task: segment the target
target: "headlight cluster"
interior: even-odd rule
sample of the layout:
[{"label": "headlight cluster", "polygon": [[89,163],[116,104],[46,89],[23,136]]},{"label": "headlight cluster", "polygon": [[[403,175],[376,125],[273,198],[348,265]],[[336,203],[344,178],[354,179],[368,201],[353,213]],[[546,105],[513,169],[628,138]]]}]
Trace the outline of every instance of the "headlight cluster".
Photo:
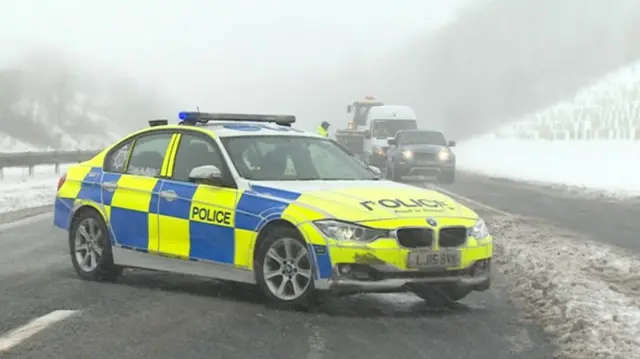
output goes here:
[{"label": "headlight cluster", "polygon": [[385,152],[383,148],[379,147],[373,147],[373,149],[372,149],[375,154],[381,156],[385,155]]},{"label": "headlight cluster", "polygon": [[339,240],[363,242],[370,242],[378,238],[384,237],[388,237],[390,234],[388,230],[375,229],[351,223],[332,220],[320,220],[314,222],[315,226],[324,234],[328,237],[334,239]]},{"label": "headlight cluster", "polygon": [[402,152],[403,156],[405,159],[409,159],[413,158],[413,152],[408,150]]},{"label": "headlight cluster", "polygon": [[438,154],[438,159],[441,161],[446,161],[450,159],[451,155],[450,151],[449,151],[446,149],[442,149]]},{"label": "headlight cluster", "polygon": [[468,236],[472,237],[476,239],[483,239],[489,236],[489,232],[487,227],[486,224],[483,219],[479,218],[478,219],[472,228],[468,228]]}]

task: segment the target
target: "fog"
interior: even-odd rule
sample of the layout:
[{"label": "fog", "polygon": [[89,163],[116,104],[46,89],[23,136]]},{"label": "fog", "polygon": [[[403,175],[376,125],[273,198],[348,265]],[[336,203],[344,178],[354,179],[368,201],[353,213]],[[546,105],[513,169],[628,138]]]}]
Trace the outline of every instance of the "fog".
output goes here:
[{"label": "fog", "polygon": [[[298,86],[313,86],[317,80],[348,66],[372,62],[417,36],[451,19],[463,1],[396,1],[332,0],[318,3],[290,0],[259,1],[255,0],[233,1],[197,0],[152,2],[144,0],[120,0],[99,3],[76,0],[26,0],[18,2],[1,0],[0,39],[3,45],[0,64],[13,67],[16,62],[24,64],[25,57],[56,57],[96,75],[118,74],[131,77],[145,86],[152,87],[170,98],[175,110],[199,107],[204,110],[225,111],[301,112],[300,123],[318,121],[312,117],[314,104],[312,99],[296,99]],[[350,87],[347,81],[323,88],[323,97],[331,98],[336,108],[343,112],[346,104],[356,98],[333,97],[332,87]],[[37,55],[44,50],[55,55]],[[357,98],[370,94],[359,92]]]},{"label": "fog", "polygon": [[[640,5],[631,0],[609,2],[598,0],[493,0],[407,0],[399,1],[329,0],[318,3],[290,0],[244,1],[192,0],[173,1],[121,0],[100,3],[75,0],[0,0],[0,40],[4,48],[0,55],[0,67],[7,69],[62,68],[75,74],[113,100],[107,112],[121,128],[143,127],[150,116],[174,119],[179,109],[196,109],[218,111],[292,113],[298,116],[299,126],[312,130],[323,119],[337,127],[346,125],[345,105],[370,94],[387,103],[411,105],[416,109],[423,125],[443,129],[451,136],[461,138],[495,128],[500,123],[555,102],[608,71],[637,59],[640,51]],[[7,116],[0,118],[0,131],[5,131]]]}]

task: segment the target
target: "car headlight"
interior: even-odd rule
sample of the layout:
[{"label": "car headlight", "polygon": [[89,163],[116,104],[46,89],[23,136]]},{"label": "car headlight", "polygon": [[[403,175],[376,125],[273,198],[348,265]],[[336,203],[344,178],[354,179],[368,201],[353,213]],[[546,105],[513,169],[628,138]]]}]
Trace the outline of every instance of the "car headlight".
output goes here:
[{"label": "car headlight", "polygon": [[328,237],[334,239],[339,240],[363,242],[370,242],[378,238],[389,236],[389,230],[384,230],[371,228],[351,223],[332,220],[320,220],[318,221],[314,221],[315,226],[324,234]]},{"label": "car headlight", "polygon": [[486,224],[482,218],[478,218],[478,219],[474,225],[474,226],[468,229],[468,235],[476,239],[483,239],[489,236],[489,231],[486,225]]},{"label": "car headlight", "polygon": [[385,154],[384,150],[380,147],[373,147],[373,151],[376,155],[380,155],[381,156]]},{"label": "car headlight", "polygon": [[438,154],[438,159],[441,161],[445,161],[449,160],[449,159],[451,155],[449,151],[445,149],[442,149]]},{"label": "car headlight", "polygon": [[403,156],[405,159],[409,159],[413,158],[413,152],[408,150],[402,152]]}]

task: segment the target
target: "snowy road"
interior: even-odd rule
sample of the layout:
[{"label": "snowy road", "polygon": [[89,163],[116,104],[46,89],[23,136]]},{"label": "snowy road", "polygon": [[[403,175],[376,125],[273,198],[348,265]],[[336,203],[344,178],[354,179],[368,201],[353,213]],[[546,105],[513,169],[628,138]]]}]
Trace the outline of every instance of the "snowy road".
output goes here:
[{"label": "snowy road", "polygon": [[[431,311],[411,295],[368,295],[333,299],[316,313],[286,312],[266,308],[253,291],[208,280],[140,271],[127,273],[117,284],[99,284],[77,280],[69,261],[63,234],[51,234],[51,216],[41,215],[0,229],[0,294],[3,304],[0,313],[0,332],[13,338],[0,337],[0,358],[124,358],[225,358],[357,359],[422,358],[506,358],[541,359],[550,357],[551,346],[543,339],[542,332],[532,325],[519,322],[522,313],[508,302],[503,277],[498,277],[494,288],[485,293],[471,295],[458,309]],[[47,321],[40,331],[12,331],[41,316]],[[51,324],[49,317],[59,318],[69,312],[55,312],[73,310],[75,314]],[[2,343],[15,344],[3,351]]]},{"label": "snowy road", "polygon": [[456,184],[441,189],[473,207],[486,219],[496,240],[496,268],[506,276],[509,294],[529,313],[531,319],[540,325],[558,347],[562,358],[640,358],[640,235],[640,204],[637,199],[623,201],[606,198],[595,199],[552,188],[463,174]]},{"label": "snowy road", "polygon": [[456,184],[441,187],[453,192],[490,206],[496,209],[519,215],[544,219],[563,228],[580,233],[594,240],[632,250],[640,253],[640,203],[639,199],[622,200],[605,197],[595,199],[591,196],[570,193],[563,190],[500,179],[495,179],[469,174],[460,174]]},{"label": "snowy road", "polygon": [[[21,358],[113,358],[211,358],[269,357],[290,358],[524,358],[551,358],[554,350],[560,350],[560,358],[637,358],[640,354],[640,263],[638,256],[640,204],[580,197],[552,189],[467,175],[462,175],[458,182],[442,189],[472,200],[469,204],[486,219],[496,238],[496,274],[493,288],[488,292],[475,294],[464,300],[461,308],[441,310],[427,309],[411,295],[368,295],[333,299],[315,313],[284,312],[266,308],[253,291],[208,280],[141,271],[129,272],[117,284],[95,284],[77,279],[70,265],[64,236],[59,233],[51,234],[51,217],[43,215],[0,228],[0,293],[3,299],[3,309],[0,313],[0,333],[9,333],[36,318],[62,318],[31,335],[9,340],[0,334],[0,357]],[[2,343],[15,343],[3,350]]]}]

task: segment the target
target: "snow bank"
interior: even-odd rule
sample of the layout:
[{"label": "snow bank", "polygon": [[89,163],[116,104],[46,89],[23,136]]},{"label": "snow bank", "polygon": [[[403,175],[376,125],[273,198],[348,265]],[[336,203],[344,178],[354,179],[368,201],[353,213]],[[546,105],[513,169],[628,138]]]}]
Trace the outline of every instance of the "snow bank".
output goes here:
[{"label": "snow bank", "polygon": [[498,129],[492,133],[469,141],[462,142],[456,152],[460,169],[492,176],[509,178],[520,180],[581,187],[585,189],[601,191],[614,196],[635,196],[640,194],[640,182],[636,179],[640,171],[639,160],[640,148],[640,61],[612,72],[591,85],[583,88],[572,98],[523,117]]},{"label": "snow bank", "polygon": [[[3,171],[4,177],[0,182],[0,213],[12,212],[18,210],[46,205],[52,205],[55,196],[58,180],[61,174],[55,174],[54,166],[39,166],[35,168],[33,177],[29,176],[27,168],[5,168]],[[67,169],[64,165],[60,168],[62,173]]]},{"label": "snow bank", "polygon": [[509,178],[517,180],[542,182],[567,185],[602,191],[615,196],[640,196],[640,161],[640,142],[628,141],[542,141],[507,139],[499,139],[488,135],[462,143],[455,150],[458,169],[489,176]]},{"label": "snow bank", "polygon": [[545,333],[555,340],[559,346],[558,358],[573,359],[583,358],[622,359],[640,358],[640,259],[630,256],[612,248],[591,242],[579,236],[533,220],[500,216],[486,218],[496,241],[495,263],[498,270],[504,274],[512,284],[509,288],[512,298],[524,306],[533,321],[542,325]]}]

